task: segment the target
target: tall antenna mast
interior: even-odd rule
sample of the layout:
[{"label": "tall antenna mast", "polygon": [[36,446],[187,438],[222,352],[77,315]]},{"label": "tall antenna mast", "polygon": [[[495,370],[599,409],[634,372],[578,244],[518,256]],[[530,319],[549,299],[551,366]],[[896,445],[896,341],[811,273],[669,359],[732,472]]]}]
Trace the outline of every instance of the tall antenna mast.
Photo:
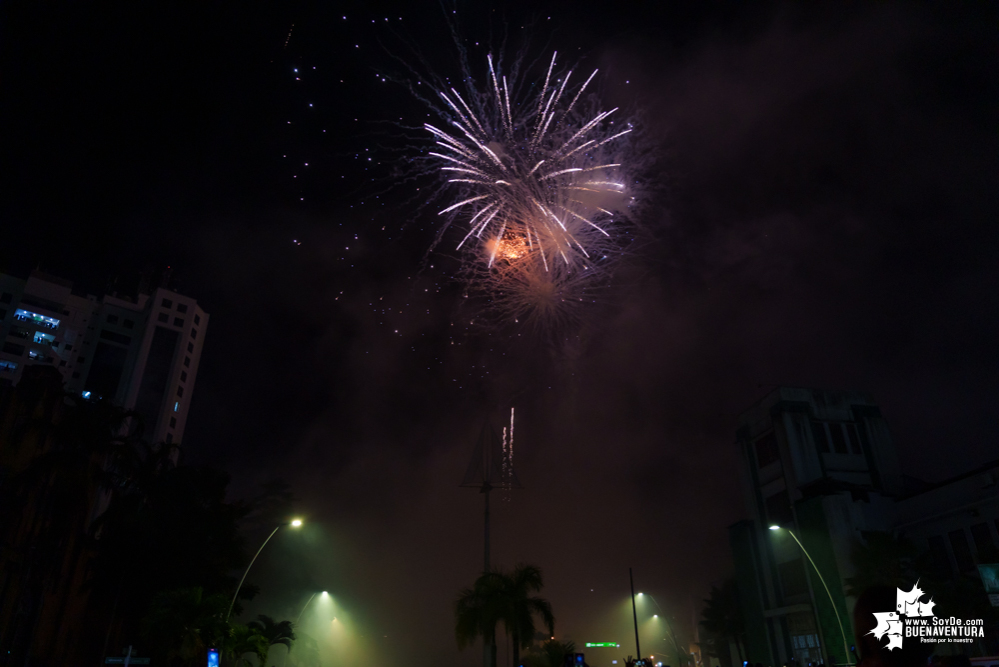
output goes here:
[{"label": "tall antenna mast", "polygon": [[495,488],[502,488],[508,494],[510,489],[523,488],[513,468],[513,421],[514,413],[511,407],[511,422],[509,427],[504,427],[502,440],[498,436],[487,419],[483,424],[466,473],[460,486],[467,488],[478,488],[480,493],[484,495],[484,573],[491,570],[490,553],[490,492]]}]

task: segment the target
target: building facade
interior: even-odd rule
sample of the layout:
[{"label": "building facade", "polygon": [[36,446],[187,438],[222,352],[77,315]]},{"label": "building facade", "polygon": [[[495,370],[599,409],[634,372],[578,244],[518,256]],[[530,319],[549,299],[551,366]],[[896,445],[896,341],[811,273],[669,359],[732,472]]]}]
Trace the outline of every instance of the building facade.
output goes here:
[{"label": "building facade", "polygon": [[904,475],[885,420],[870,395],[853,391],[834,391],[781,387],[764,397],[741,416],[735,440],[741,456],[748,518],[729,527],[746,633],[748,660],[773,665],[795,663],[851,664],[857,661],[852,649],[857,643],[852,613],[856,600],[847,595],[846,579],[855,574],[851,558],[854,547],[867,531],[889,532],[912,541],[919,550],[929,553],[941,578],[971,575],[982,558],[991,558],[999,539],[999,461],[938,485],[916,484]]},{"label": "building facade", "polygon": [[89,397],[103,397],[142,415],[146,439],[155,442],[179,443],[185,428],[209,317],[194,299],[162,287],[132,299],[115,295],[96,296],[75,294],[71,282],[35,270],[26,281],[0,273],[0,383],[16,385],[28,365],[46,365],[58,369],[67,391]]}]

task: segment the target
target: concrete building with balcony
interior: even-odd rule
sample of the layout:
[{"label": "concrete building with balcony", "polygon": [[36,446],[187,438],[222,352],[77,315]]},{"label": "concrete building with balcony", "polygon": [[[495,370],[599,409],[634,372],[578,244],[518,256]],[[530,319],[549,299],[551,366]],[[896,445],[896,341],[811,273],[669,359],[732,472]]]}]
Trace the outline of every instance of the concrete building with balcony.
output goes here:
[{"label": "concrete building with balcony", "polygon": [[0,273],[0,383],[16,386],[26,366],[42,364],[56,368],[63,377],[65,390],[87,397],[104,397],[143,416],[146,438],[151,441],[180,442],[184,433],[209,317],[194,299],[163,287],[138,294],[135,299],[113,295],[96,296],[76,294],[71,282],[35,270],[26,280]]},{"label": "concrete building with balcony", "polygon": [[[798,663],[854,664],[851,647],[857,643],[852,613],[856,600],[847,595],[846,579],[854,575],[851,553],[866,531],[882,531],[905,537],[931,556],[940,578],[972,577],[982,558],[991,557],[999,540],[999,460],[953,479],[931,485],[905,477],[885,419],[872,397],[861,392],[778,387],[741,415],[735,440],[742,460],[747,518],[730,526],[729,532],[746,631],[747,660],[772,665]],[[812,565],[789,531],[793,532],[814,561]]]}]

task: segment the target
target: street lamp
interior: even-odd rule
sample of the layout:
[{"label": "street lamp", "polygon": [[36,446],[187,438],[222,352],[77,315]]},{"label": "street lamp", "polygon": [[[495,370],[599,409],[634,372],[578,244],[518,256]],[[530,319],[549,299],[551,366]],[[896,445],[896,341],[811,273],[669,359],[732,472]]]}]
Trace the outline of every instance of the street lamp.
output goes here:
[{"label": "street lamp", "polygon": [[[825,580],[811,556],[791,529],[783,529],[788,532],[805,555],[808,560],[812,565],[822,584],[826,592],[837,619],[844,645],[844,659],[849,663],[850,653],[843,624],[838,610],[831,594],[831,592]],[[778,531],[782,530],[781,526],[775,524],[768,527],[770,531]]]},{"label": "street lamp", "polygon": [[[681,657],[681,651],[675,636],[675,634],[670,623],[661,606],[655,598],[651,595],[647,596],[655,603],[660,612],[664,614],[664,618],[668,629],[670,638],[677,655],[677,662],[680,663],[685,659],[686,654],[684,653],[684,657]],[[658,615],[653,614],[653,618],[658,618]],[[643,593],[639,593],[638,596],[643,596]]]},{"label": "street lamp", "polygon": [[303,523],[302,519],[296,518],[287,523],[278,525],[264,541],[247,567],[238,585],[226,617],[227,622],[230,616],[235,602],[242,585],[250,569],[262,550],[270,540],[278,531],[282,526],[289,525],[295,528],[301,527]]}]

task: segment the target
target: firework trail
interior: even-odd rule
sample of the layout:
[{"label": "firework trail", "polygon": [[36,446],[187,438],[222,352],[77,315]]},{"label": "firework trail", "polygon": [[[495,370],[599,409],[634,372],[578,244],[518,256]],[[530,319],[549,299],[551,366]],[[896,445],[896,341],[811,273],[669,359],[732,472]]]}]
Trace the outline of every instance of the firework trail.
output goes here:
[{"label": "firework trail", "polygon": [[[620,223],[633,200],[626,185],[623,165],[629,146],[630,123],[615,124],[613,118],[618,109],[601,110],[596,96],[588,93],[597,71],[585,78],[556,71],[557,53],[553,55],[541,86],[523,86],[505,76],[491,56],[487,56],[488,74],[486,87],[478,89],[467,75],[465,96],[453,87],[441,87],[437,92],[443,105],[438,107],[444,123],[423,125],[435,144],[428,157],[444,182],[452,202],[437,213],[463,230],[455,245],[470,258],[464,271],[472,292],[486,297],[492,310],[509,322],[528,323],[546,329],[571,327],[620,247]],[[523,88],[535,93],[518,98],[510,93]]]},{"label": "firework trail", "polygon": [[509,427],[504,427],[502,433],[502,463],[501,474],[502,480],[501,485],[504,491],[503,500],[509,503],[510,497],[510,490],[513,486],[513,456],[514,434],[514,412],[515,408],[511,406],[510,417],[510,423]]}]

